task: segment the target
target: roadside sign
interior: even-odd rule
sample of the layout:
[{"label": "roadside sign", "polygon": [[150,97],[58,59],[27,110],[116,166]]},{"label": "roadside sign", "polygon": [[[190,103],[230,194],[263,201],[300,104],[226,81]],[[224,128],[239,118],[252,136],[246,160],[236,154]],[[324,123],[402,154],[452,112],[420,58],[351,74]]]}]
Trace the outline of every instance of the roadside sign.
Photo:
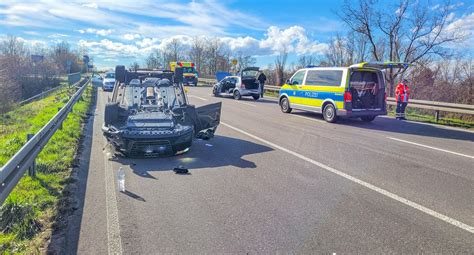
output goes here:
[{"label": "roadside sign", "polygon": [[237,65],[238,62],[237,59],[232,59],[231,61],[232,65],[235,65],[233,66]]}]

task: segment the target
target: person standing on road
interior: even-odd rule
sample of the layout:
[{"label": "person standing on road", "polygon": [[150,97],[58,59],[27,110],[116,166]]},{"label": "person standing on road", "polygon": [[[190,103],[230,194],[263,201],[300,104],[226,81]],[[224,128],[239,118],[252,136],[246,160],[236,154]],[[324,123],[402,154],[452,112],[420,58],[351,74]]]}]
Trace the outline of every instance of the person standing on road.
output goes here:
[{"label": "person standing on road", "polygon": [[264,90],[264,85],[267,79],[264,73],[262,71],[258,77],[258,80],[260,84],[260,89],[261,89],[260,93],[260,97],[263,98]]},{"label": "person standing on road", "polygon": [[395,92],[396,102],[397,100],[396,115],[396,119],[402,120],[406,120],[405,115],[405,110],[407,106],[408,102],[408,98],[410,94],[410,90],[407,85],[407,80],[403,78],[403,81],[397,85]]}]

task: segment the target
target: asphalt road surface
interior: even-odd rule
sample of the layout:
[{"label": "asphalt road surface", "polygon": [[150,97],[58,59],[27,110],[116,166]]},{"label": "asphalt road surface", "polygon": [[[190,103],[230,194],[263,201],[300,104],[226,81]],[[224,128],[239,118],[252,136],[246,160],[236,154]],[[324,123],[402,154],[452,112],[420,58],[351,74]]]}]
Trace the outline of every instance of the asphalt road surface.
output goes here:
[{"label": "asphalt road surface", "polygon": [[[192,104],[201,105],[219,101],[223,102],[221,123],[214,138],[208,141],[196,140],[188,153],[170,158],[146,159],[109,159],[107,146],[101,132],[104,106],[110,93],[99,91],[95,116],[86,129],[85,151],[82,156],[80,209],[76,211],[67,238],[67,245],[69,253],[90,254],[223,253],[275,254],[300,253],[336,254],[359,253],[472,253],[474,247],[474,133],[435,125],[399,121],[386,117],[380,117],[370,124],[357,120],[343,120],[336,124],[325,123],[319,115],[295,111],[291,114],[283,114],[273,99],[255,101],[250,98],[239,101],[211,96],[211,87],[190,88],[188,97]],[[126,192],[118,192],[116,174],[120,166],[124,168]],[[180,164],[190,169],[190,175],[177,175],[171,170]]]}]

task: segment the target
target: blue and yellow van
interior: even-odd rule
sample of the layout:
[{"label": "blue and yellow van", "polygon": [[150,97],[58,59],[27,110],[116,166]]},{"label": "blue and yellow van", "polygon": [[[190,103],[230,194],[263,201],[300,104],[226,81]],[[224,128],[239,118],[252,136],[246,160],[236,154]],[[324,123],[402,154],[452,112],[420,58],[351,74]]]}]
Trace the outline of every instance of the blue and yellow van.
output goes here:
[{"label": "blue and yellow van", "polygon": [[294,109],[303,110],[322,113],[325,120],[329,122],[335,122],[339,116],[350,117],[359,117],[364,121],[373,121],[377,115],[387,115],[386,104],[385,79],[382,70],[388,68],[396,69],[407,68],[409,64],[394,62],[365,62],[347,67],[311,67],[298,70],[281,88],[279,94],[279,104],[283,113],[289,113]]}]

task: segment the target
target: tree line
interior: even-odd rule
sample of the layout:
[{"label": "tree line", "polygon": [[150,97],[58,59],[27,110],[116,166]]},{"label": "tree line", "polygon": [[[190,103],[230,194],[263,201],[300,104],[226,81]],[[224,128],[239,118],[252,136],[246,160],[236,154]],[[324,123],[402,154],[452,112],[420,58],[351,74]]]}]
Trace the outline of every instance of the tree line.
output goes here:
[{"label": "tree line", "polygon": [[[471,55],[459,52],[455,49],[472,36],[453,24],[453,10],[457,7],[448,1],[437,5],[431,5],[429,1],[400,0],[396,1],[360,0],[356,2],[345,0],[337,13],[338,16],[347,29],[339,33],[332,38],[323,54],[298,56],[296,62],[288,63],[288,51],[285,47],[274,54],[274,60],[265,71],[268,78],[268,84],[282,85],[297,69],[310,65],[323,66],[344,66],[367,61],[390,61],[410,63],[411,67],[405,70],[388,70],[386,74],[387,94],[393,96],[395,84],[403,78],[407,78],[412,88],[414,98],[420,99],[472,104],[474,99],[473,88],[473,61]],[[161,51],[157,50],[149,55],[144,64],[148,68],[166,67],[170,61],[188,60],[195,62],[197,71],[203,76],[212,77],[218,70],[227,71],[232,68],[231,59],[237,58],[238,62],[237,70],[256,64],[255,57],[230,50],[218,39],[194,37],[190,47],[185,47],[178,39],[174,39]],[[138,68],[138,63],[133,64]]]},{"label": "tree line", "polygon": [[13,36],[9,36],[0,42],[0,113],[8,112],[15,104],[15,103],[40,93],[45,90],[59,85],[60,81],[59,77],[64,76],[68,73],[80,72],[83,67],[78,62],[85,53],[85,49],[73,50],[67,42],[60,42],[52,46],[41,45],[29,46],[21,39]]}]

